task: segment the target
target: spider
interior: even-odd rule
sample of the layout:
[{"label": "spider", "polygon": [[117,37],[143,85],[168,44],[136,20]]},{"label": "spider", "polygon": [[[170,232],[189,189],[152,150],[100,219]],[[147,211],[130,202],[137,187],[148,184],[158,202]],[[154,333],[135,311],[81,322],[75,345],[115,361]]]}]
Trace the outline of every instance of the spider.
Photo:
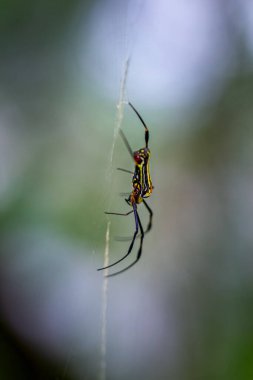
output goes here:
[{"label": "spider", "polygon": [[[122,130],[120,128],[120,133],[128,151],[133,159],[135,164],[134,172],[120,168],[117,169],[127,173],[133,174],[132,181],[133,188],[128,198],[125,199],[126,203],[132,207],[131,211],[125,213],[109,212],[104,212],[107,214],[114,215],[127,216],[132,213],[134,213],[135,227],[135,231],[133,236],[130,240],[131,242],[127,252],[122,258],[111,264],[105,267],[99,268],[98,271],[109,268],[123,261],[131,252],[135,243],[136,237],[140,237],[140,244],[138,250],[136,259],[129,265],[123,269],[107,276],[108,277],[117,275],[125,271],[137,263],[141,256],[142,252],[143,240],[146,233],[149,232],[152,227],[152,221],[153,213],[144,198],[147,198],[151,195],[153,188],[149,170],[150,150],[148,146],[149,138],[149,130],[140,114],[130,102],[127,102],[136,114],[144,127],[145,131],[145,147],[133,152],[127,139]],[[137,209],[137,205],[141,203],[142,201],[149,214],[149,222],[145,231],[144,231]],[[140,228],[140,236],[138,234]]]}]

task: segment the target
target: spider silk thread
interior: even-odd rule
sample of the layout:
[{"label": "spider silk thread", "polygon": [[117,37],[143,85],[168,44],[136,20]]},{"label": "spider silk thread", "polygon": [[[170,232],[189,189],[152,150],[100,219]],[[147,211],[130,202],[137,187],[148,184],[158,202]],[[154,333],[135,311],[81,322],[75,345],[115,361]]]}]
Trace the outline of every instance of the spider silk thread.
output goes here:
[{"label": "spider silk thread", "polygon": [[[106,380],[106,373],[107,365],[106,361],[107,341],[107,317],[108,295],[108,274],[109,270],[108,268],[104,270],[104,275],[102,289],[102,309],[101,334],[100,357],[100,363],[99,380]],[[123,120],[124,114],[125,95],[126,91],[126,85],[128,74],[130,61],[130,57],[128,57],[125,62],[124,67],[123,74],[120,87],[119,100],[118,100],[116,116],[115,120],[114,133],[112,147],[110,157],[110,172],[109,176],[112,177],[112,164],[114,151],[116,142],[121,125]],[[104,263],[104,267],[109,265],[110,239],[110,221],[111,220],[107,219],[107,225],[105,237]]]}]

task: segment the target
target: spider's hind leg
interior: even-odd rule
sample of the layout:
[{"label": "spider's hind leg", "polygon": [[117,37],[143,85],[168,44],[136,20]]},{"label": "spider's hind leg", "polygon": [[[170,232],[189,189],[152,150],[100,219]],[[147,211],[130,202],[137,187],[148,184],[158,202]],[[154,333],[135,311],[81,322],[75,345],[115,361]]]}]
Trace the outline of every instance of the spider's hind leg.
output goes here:
[{"label": "spider's hind leg", "polygon": [[[149,214],[149,220],[146,228],[144,232],[145,234],[149,232],[151,229],[152,228],[153,212],[152,210],[144,199],[143,198],[143,203],[147,210],[148,210]],[[116,236],[114,239],[117,241],[130,241],[132,238],[129,236]],[[139,235],[136,237],[138,238],[141,236]]]},{"label": "spider's hind leg", "polygon": [[124,272],[129,269],[137,263],[141,257],[142,251],[143,242],[145,234],[137,211],[136,209],[135,217],[137,218],[136,224],[137,222],[137,228],[134,235],[132,242],[129,248],[129,250],[131,246],[131,250],[134,242],[137,234],[138,232],[138,225],[140,229],[140,244],[136,259],[129,265],[125,268],[119,271],[106,276],[107,277],[111,277],[119,274]]},{"label": "spider's hind leg", "polygon": [[[143,229],[140,223],[139,215],[138,215],[137,211],[137,207],[135,203],[132,205],[133,209],[131,212],[134,212],[135,220],[135,231],[130,245],[127,252],[122,258],[111,264],[105,267],[104,267],[97,269],[98,271],[106,269],[111,267],[119,263],[125,259],[131,252],[137,235],[138,233],[139,227],[140,225],[141,233],[144,237]],[[143,238],[142,236],[141,245],[138,252],[139,257],[138,260],[140,258],[142,243]],[[112,214],[118,215],[122,215],[122,214],[115,213]],[[116,273],[114,274],[108,276],[111,276],[116,274]],[[123,214],[124,215],[126,215],[127,214]],[[124,268],[123,272],[125,270]],[[132,263],[131,266],[133,265]],[[140,250],[140,254],[139,253]]]}]

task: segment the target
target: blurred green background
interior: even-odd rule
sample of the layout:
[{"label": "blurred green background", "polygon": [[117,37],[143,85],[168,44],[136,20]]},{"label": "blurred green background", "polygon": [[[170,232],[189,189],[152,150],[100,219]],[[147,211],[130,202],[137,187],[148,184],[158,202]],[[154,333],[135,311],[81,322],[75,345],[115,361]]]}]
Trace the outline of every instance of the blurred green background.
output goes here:
[{"label": "blurred green background", "polygon": [[[95,269],[102,266],[107,219],[103,211],[129,211],[119,192],[131,192],[131,175],[114,170],[119,166],[131,170],[133,164],[122,141],[118,137],[111,166],[110,161],[120,84],[126,57],[131,56],[127,85],[127,98],[134,104],[150,128],[151,172],[155,189],[148,203],[154,211],[154,227],[144,240],[143,257],[134,268],[109,280],[107,327],[107,379],[240,380],[253,380],[253,173],[253,70],[253,5],[250,1],[188,0],[128,1],[12,1],[0,1],[0,245],[0,379],[99,379],[100,360],[101,310],[103,274]],[[124,255],[130,243],[115,241],[114,236],[132,236],[135,221],[131,215],[127,218],[111,217],[110,260],[114,261]],[[144,145],[144,135],[135,114],[126,105],[122,127],[134,151]],[[144,224],[148,221],[145,210],[140,206],[139,211]],[[118,270],[134,260],[136,247],[131,256]]]}]

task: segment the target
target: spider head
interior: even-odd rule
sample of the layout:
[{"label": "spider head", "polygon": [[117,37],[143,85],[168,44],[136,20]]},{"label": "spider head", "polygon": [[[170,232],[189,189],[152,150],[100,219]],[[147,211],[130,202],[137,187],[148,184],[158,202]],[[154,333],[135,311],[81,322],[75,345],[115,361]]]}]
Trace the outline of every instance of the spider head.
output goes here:
[{"label": "spider head", "polygon": [[137,165],[141,165],[144,161],[144,160],[148,159],[150,154],[150,150],[148,148],[144,148],[134,152],[134,161],[135,161]]},{"label": "spider head", "polygon": [[136,151],[135,153],[134,151],[134,161],[137,162],[135,163],[139,165],[143,162],[143,158],[141,154],[140,155],[140,151]]}]

